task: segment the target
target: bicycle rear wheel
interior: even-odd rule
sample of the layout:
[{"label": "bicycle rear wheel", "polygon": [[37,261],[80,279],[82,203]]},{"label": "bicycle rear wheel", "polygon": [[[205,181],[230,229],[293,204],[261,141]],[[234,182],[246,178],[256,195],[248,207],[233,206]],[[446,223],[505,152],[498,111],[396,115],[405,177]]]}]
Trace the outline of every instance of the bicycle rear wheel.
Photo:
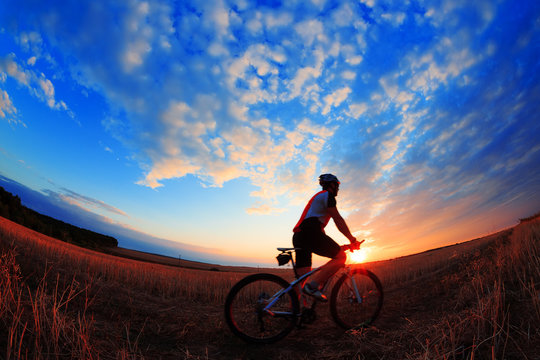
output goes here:
[{"label": "bicycle rear wheel", "polygon": [[282,294],[268,311],[263,310],[274,298],[275,293],[290,286],[285,280],[278,276],[271,274],[262,273],[248,276],[233,286],[226,299],[225,306],[225,318],[228,325],[234,334],[246,341],[257,343],[272,343],[284,337],[293,329],[297,322],[299,314],[299,302],[296,292],[292,290]]},{"label": "bicycle rear wheel", "polygon": [[377,276],[368,270],[364,269],[354,269],[349,272],[345,273],[336,283],[332,291],[330,302],[331,313],[336,323],[344,329],[349,329],[365,327],[369,326],[378,316],[383,303],[383,291],[382,286]]}]

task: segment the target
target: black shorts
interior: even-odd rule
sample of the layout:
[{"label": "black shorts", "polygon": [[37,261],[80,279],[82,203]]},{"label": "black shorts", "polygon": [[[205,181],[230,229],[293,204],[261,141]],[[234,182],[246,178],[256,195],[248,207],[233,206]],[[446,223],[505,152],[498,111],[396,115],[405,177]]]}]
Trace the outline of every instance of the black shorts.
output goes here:
[{"label": "black shorts", "polygon": [[300,231],[293,234],[293,246],[301,249],[296,251],[296,267],[311,267],[312,263],[312,253],[325,257],[331,258],[335,258],[341,250],[341,247],[331,238],[322,231],[321,224],[317,218],[309,218],[304,220],[300,226]]}]

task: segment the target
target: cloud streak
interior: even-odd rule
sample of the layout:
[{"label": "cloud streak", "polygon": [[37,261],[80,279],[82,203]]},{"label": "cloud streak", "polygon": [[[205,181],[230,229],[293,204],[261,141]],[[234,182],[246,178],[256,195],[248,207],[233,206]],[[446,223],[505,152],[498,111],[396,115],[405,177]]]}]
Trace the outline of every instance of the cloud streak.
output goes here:
[{"label": "cloud streak", "polygon": [[[103,201],[94,199],[77,193],[71,190],[65,188],[61,190],[64,192],[58,196],[62,198],[62,200],[69,203],[80,207],[88,211],[103,210],[107,212],[123,216],[128,216],[125,212],[112,206],[105,203]],[[91,210],[87,209],[88,206]]]}]

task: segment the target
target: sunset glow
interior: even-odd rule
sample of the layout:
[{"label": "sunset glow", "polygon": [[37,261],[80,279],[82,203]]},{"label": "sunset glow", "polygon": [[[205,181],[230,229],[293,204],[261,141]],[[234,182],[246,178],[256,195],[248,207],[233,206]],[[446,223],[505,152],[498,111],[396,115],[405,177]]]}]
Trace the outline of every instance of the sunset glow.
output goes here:
[{"label": "sunset glow", "polygon": [[[120,246],[180,258],[223,264],[275,266],[276,247],[291,246],[292,230],[309,198],[318,191],[317,176],[328,171],[342,181],[337,206],[355,237],[368,239],[354,262],[392,258],[472,239],[505,228],[540,210],[540,51],[540,1],[355,1],[135,0],[114,2],[9,0],[0,2],[0,186],[20,197],[23,204],[41,213],[118,238]],[[348,242],[330,222],[325,231],[340,244]]]},{"label": "sunset glow", "polygon": [[367,254],[366,252],[361,250],[358,250],[351,253],[348,253],[347,263],[362,263],[366,261],[367,259]]}]

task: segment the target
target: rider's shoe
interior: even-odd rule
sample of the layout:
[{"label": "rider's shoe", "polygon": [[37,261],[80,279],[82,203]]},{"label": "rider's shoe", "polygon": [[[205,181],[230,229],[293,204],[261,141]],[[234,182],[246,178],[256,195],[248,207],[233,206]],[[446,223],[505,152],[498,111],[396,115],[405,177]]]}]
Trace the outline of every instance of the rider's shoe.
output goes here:
[{"label": "rider's shoe", "polygon": [[308,282],[303,287],[303,292],[309,295],[314,297],[318,300],[323,302],[327,302],[328,300],[325,294],[324,294],[317,288],[313,289]]}]

